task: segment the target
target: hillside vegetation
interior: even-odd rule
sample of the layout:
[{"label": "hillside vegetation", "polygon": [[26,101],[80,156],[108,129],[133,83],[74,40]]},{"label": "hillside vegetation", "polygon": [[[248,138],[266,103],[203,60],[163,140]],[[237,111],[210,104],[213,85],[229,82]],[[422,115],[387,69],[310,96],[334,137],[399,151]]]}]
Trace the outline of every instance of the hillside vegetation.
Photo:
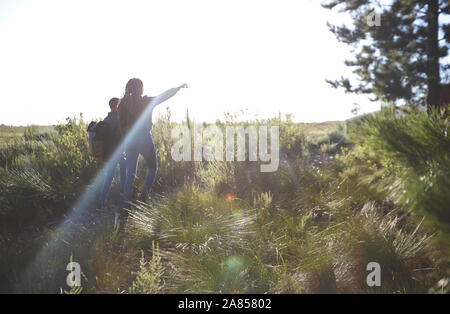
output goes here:
[{"label": "hillside vegetation", "polygon": [[[152,202],[135,204],[127,210],[123,208],[116,178],[113,184],[110,208],[100,210],[89,204],[80,212],[78,199],[87,193],[96,194],[95,180],[103,164],[89,155],[85,120],[69,119],[63,124],[43,129],[37,127],[3,130],[0,142],[0,292],[145,293],[441,293],[448,290],[450,251],[450,140],[448,136],[448,120],[438,113],[429,114],[419,110],[399,113],[387,107],[380,112],[346,121],[321,124],[294,123],[289,117],[237,122],[230,116],[216,125],[280,125],[280,168],[274,173],[261,173],[259,162],[173,162],[170,152],[174,143],[170,130],[178,124],[170,120],[170,113],[159,117],[153,128],[159,166]],[[66,284],[66,265],[70,260],[81,264],[82,288],[70,289]],[[366,265],[376,261],[381,267],[381,287],[368,287]],[[140,163],[136,191],[143,185],[145,167]],[[191,126],[193,122],[188,119],[182,123]]]}]

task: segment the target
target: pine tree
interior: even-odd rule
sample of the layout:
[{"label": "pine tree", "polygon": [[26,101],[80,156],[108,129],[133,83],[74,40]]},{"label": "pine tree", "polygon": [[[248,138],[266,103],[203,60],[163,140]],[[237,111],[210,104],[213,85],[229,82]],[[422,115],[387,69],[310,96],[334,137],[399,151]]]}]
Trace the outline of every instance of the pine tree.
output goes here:
[{"label": "pine tree", "polygon": [[[354,24],[350,26],[345,25],[339,26],[328,24],[329,28],[336,36],[338,40],[353,47],[356,53],[355,59],[345,61],[347,66],[353,67],[358,80],[357,84],[342,76],[340,80],[327,80],[334,88],[343,87],[348,92],[369,94],[375,96],[372,100],[379,100],[390,103],[396,103],[403,102],[415,105],[426,105],[430,108],[439,106],[440,83],[446,83],[441,81],[441,77],[450,67],[449,63],[445,61],[450,40],[450,0],[393,0],[389,1],[375,0],[329,0],[321,5],[326,9],[340,8],[342,12],[349,12]],[[448,80],[448,76],[443,79]]]}]

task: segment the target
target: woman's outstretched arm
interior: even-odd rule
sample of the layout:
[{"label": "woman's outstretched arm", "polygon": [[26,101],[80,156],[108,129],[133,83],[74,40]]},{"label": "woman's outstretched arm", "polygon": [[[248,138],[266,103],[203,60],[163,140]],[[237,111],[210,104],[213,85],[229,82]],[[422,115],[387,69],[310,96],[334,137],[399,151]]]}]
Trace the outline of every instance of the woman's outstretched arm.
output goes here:
[{"label": "woman's outstretched arm", "polygon": [[186,83],[174,88],[172,88],[162,93],[157,96],[153,97],[150,103],[154,106],[156,106],[172,97],[182,88],[186,88],[188,87]]}]

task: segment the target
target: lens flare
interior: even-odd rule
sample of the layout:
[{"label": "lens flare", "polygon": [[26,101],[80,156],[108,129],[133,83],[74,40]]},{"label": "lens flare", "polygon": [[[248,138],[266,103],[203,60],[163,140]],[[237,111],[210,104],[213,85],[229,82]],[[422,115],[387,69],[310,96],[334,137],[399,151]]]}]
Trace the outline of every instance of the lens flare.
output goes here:
[{"label": "lens flare", "polygon": [[250,283],[250,278],[248,272],[249,258],[242,256],[230,256],[221,262],[222,275],[221,280],[221,288],[223,293],[231,293],[235,294],[250,293],[251,286]]},{"label": "lens flare", "polygon": [[230,193],[227,193],[224,197],[226,202],[229,203],[233,203],[235,199],[235,198],[234,194]]}]

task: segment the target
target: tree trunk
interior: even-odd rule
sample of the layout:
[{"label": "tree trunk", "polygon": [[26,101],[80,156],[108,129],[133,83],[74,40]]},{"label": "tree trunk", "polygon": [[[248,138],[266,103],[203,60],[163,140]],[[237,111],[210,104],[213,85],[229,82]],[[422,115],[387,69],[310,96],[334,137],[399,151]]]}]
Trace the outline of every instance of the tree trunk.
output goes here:
[{"label": "tree trunk", "polygon": [[427,83],[428,87],[427,102],[428,109],[439,107],[440,85],[440,77],[439,54],[439,43],[438,39],[439,27],[439,0],[428,0],[427,24],[428,24],[427,53]]}]

